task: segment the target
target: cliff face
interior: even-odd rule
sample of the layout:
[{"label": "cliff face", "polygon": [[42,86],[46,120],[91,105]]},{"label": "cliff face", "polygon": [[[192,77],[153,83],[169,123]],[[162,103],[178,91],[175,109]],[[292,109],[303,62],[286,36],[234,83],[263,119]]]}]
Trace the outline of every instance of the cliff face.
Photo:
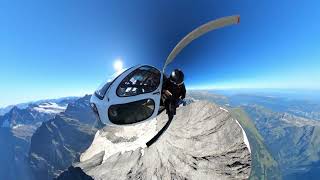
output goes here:
[{"label": "cliff face", "polygon": [[67,110],[63,113],[57,115],[52,119],[43,123],[35,132],[32,137],[29,154],[29,161],[30,167],[34,175],[34,179],[39,180],[51,179],[58,176],[62,172],[68,168],[74,162],[78,162],[81,153],[87,149],[92,141],[95,133],[96,132],[94,115],[91,110],[88,101],[89,103],[90,96],[86,96],[79,99],[74,102],[69,104]]},{"label": "cliff face", "polygon": [[71,119],[64,116],[57,115],[54,119],[48,121],[42,124],[33,135],[30,150],[29,158],[30,162],[30,166],[33,171],[35,178],[41,180],[47,179],[51,179],[59,174],[71,165],[74,161],[78,161],[80,153],[84,151],[90,144],[93,138],[94,132],[93,128],[88,125],[81,124],[81,123],[74,119]]},{"label": "cliff face", "polygon": [[252,160],[251,166],[252,166],[250,177],[250,180],[270,179],[274,180],[278,180],[282,179],[281,174],[278,163],[277,162],[269,151],[264,142],[264,139],[257,129],[252,121],[248,116],[248,115],[243,109],[239,108],[233,108],[231,109],[230,109],[232,114],[239,122],[242,126],[245,131],[248,138],[249,139],[252,150],[251,156]]},{"label": "cliff face", "polygon": [[238,122],[232,118],[228,111],[214,104],[202,101],[198,101],[190,104],[177,110],[177,114],[169,127],[159,139],[150,147],[146,149],[145,144],[157,131],[163,127],[167,120],[167,115],[164,113],[160,114],[157,118],[145,123],[129,127],[106,127],[96,133],[93,143],[81,157],[81,162],[75,165],[81,168],[87,174],[91,176],[95,179],[150,179],[154,178],[161,179],[246,179],[249,177],[251,168],[251,153],[248,141],[244,131]]},{"label": "cliff face", "polygon": [[28,180],[32,179],[32,178],[28,164],[27,158],[27,154],[26,150],[29,146],[29,142],[26,140],[22,138],[17,137],[9,128],[0,128],[0,179],[2,180],[6,180],[21,179]]},{"label": "cliff face", "polygon": [[31,138],[34,133],[38,127],[40,127],[42,123],[46,124],[45,123],[57,115],[65,110],[68,103],[75,101],[75,98],[64,98],[59,100],[58,99],[46,100],[36,102],[19,104],[14,106],[10,106],[6,108],[2,109],[3,115],[4,116],[0,116],[0,179],[7,179],[11,180],[17,179],[21,179],[25,180],[34,179],[30,166],[29,161],[29,150],[31,142]]}]

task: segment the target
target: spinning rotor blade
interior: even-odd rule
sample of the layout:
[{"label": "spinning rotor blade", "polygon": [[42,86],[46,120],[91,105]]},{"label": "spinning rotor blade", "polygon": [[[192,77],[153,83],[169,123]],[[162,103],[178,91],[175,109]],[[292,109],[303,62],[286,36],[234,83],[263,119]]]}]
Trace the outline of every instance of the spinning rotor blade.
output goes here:
[{"label": "spinning rotor blade", "polygon": [[230,25],[234,24],[238,24],[240,21],[240,16],[238,15],[234,15],[236,16],[229,16],[217,19],[209,22],[197,28],[185,36],[175,47],[171,52],[167,58],[165,64],[163,68],[163,72],[168,64],[170,64],[174,59],[181,51],[181,50],[194,40],[210,31],[224,27]]}]

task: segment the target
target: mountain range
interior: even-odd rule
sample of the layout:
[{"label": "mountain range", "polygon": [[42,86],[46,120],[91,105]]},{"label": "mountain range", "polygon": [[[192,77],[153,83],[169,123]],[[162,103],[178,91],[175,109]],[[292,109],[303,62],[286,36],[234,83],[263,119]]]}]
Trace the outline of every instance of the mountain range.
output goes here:
[{"label": "mountain range", "polygon": [[30,166],[28,160],[28,155],[32,136],[38,127],[40,127],[42,123],[54,118],[56,114],[63,112],[66,108],[68,103],[74,100],[74,98],[66,98],[64,99],[56,100],[52,102],[48,100],[40,101],[35,103],[27,104],[21,104],[17,106],[12,106],[9,111],[2,116],[0,116],[0,150],[1,154],[0,159],[1,159],[0,172],[0,179],[34,179],[30,171]]},{"label": "mountain range", "polygon": [[10,111],[13,107],[16,107],[20,109],[24,109],[31,105],[36,105],[48,103],[54,103],[62,106],[66,106],[68,103],[73,101],[79,98],[80,97],[71,96],[69,97],[65,97],[54,99],[47,99],[34,101],[30,102],[15,104],[16,105],[11,105],[0,108],[0,116],[5,114]]},{"label": "mountain range", "polygon": [[94,115],[89,105],[90,96],[88,95],[68,104],[66,111],[57,115],[52,119],[43,123],[32,136],[29,154],[29,162],[34,176],[36,180],[45,179],[51,179],[59,175],[62,171],[66,169],[74,162],[79,161],[80,154],[88,148],[92,141],[96,130],[95,124],[96,120]]},{"label": "mountain range", "polygon": [[[320,150],[318,146],[320,142],[319,117],[319,102],[267,95],[247,94],[218,94],[208,91],[188,91],[187,99],[189,106],[195,102],[204,100],[217,104],[221,107],[228,110],[233,118],[237,119],[245,131],[250,142],[252,162],[250,179],[318,179],[320,163]],[[68,167],[72,172],[76,172],[90,179],[81,169],[69,166],[78,164],[90,146],[98,129],[102,127],[101,123],[95,119],[89,105],[90,95],[80,98],[70,98],[55,100],[47,100],[10,107],[0,118],[0,167],[0,179],[19,179],[34,180],[51,179],[57,177],[62,173],[68,176]]]},{"label": "mountain range", "polygon": [[0,168],[0,179],[51,179],[79,158],[80,152],[84,151],[91,142],[97,125],[95,124],[96,120],[90,108],[89,103],[90,96],[86,96],[82,98],[76,98],[72,97],[55,100],[45,100],[34,103],[14,106],[6,113],[0,117],[0,142],[1,162],[3,162]]},{"label": "mountain range", "polygon": [[[320,150],[318,146],[320,142],[319,125],[320,104],[315,101],[302,99],[298,97],[290,98],[284,96],[268,95],[265,92],[264,95],[252,93],[253,94],[243,93],[225,93],[217,95],[209,91],[194,91],[189,93],[190,96],[200,99],[206,99],[226,107],[240,109],[250,120],[260,135],[257,134],[253,137],[259,137],[262,141],[265,147],[264,149],[268,152],[278,165],[282,178],[290,180],[295,179],[319,179]],[[250,140],[250,133],[247,134]]]},{"label": "mountain range", "polygon": [[[76,163],[75,166],[80,168],[94,179],[108,180],[125,179],[246,179],[250,176],[251,168],[251,149],[246,134],[236,119],[232,117],[229,111],[215,104],[205,101],[196,101],[186,106],[178,108],[177,112],[170,125],[155,143],[148,147],[145,145],[155,134],[167,124],[168,118],[167,114],[163,112],[155,118],[142,124],[138,124],[127,127],[106,126],[97,132],[91,145],[81,156],[80,163]],[[64,172],[58,179],[67,179],[66,174],[73,174],[74,168],[71,168],[68,172]]]}]

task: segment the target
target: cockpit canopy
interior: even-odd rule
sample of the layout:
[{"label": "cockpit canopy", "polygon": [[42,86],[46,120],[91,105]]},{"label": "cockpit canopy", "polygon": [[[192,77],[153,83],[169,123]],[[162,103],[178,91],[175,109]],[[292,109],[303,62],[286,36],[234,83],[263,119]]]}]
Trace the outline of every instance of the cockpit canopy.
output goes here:
[{"label": "cockpit canopy", "polygon": [[161,72],[154,67],[147,65],[140,65],[131,68],[125,71],[114,79],[103,84],[95,91],[95,95],[91,99],[92,105],[102,122],[106,124],[110,123],[120,125],[131,124],[146,120],[157,115],[160,103],[161,79]]},{"label": "cockpit canopy", "polygon": [[117,95],[121,97],[135,96],[136,95],[147,93],[154,91],[158,87],[160,83],[161,73],[157,69],[150,66],[143,66],[139,68],[130,73],[125,79],[123,79],[117,89]]}]

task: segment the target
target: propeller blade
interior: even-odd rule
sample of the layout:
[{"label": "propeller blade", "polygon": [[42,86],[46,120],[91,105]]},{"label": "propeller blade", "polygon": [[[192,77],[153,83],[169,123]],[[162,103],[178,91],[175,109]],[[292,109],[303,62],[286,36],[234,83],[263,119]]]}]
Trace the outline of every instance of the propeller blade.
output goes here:
[{"label": "propeller blade", "polygon": [[170,64],[174,59],[182,50],[185,47],[194,40],[210,31],[224,27],[229,25],[238,24],[240,21],[240,16],[238,15],[234,15],[236,16],[229,16],[220,18],[216,20],[211,21],[197,28],[185,36],[175,47],[171,52],[167,58],[165,64],[163,68],[163,72],[168,64]]}]

